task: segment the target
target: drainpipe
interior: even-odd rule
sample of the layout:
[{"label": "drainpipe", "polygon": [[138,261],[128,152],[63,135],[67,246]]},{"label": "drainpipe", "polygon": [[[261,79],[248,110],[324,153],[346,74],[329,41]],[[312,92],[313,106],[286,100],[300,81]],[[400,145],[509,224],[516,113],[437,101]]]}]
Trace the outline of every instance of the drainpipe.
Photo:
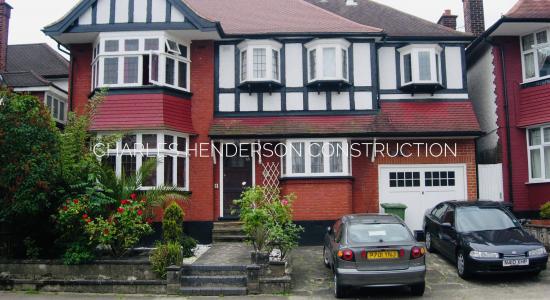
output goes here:
[{"label": "drainpipe", "polygon": [[59,42],[57,45],[58,50],[65,54],[69,56],[70,68],[69,81],[70,79],[69,85],[68,98],[69,106],[69,110],[70,112],[74,111],[73,102],[74,72],[74,58],[72,54],[72,52],[65,50]]}]

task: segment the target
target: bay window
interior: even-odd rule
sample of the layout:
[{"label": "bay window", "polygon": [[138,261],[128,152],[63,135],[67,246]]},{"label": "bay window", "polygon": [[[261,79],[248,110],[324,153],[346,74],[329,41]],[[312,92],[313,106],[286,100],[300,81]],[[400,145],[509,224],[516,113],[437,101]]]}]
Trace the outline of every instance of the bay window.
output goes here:
[{"label": "bay window", "polygon": [[350,43],[343,39],[318,39],[306,44],[308,64],[308,81],[309,83],[317,81],[348,81],[349,75],[348,64],[348,50]]},{"label": "bay window", "polygon": [[67,120],[67,98],[59,96],[55,94],[49,93],[45,93],[45,105],[50,111],[51,115],[56,121],[64,124]]},{"label": "bay window", "polygon": [[350,161],[348,151],[348,141],[341,139],[332,140],[320,139],[312,139],[310,140],[288,140],[285,145],[286,150],[283,159],[283,176],[288,177],[316,177],[339,176],[350,176]]},{"label": "bay window", "polygon": [[154,32],[146,34],[128,33],[124,35],[108,33],[102,33],[94,44],[92,70],[92,88],[109,87],[135,87],[151,85],[165,86],[185,91],[189,91],[190,84],[189,79],[190,72],[189,43],[171,36],[163,32]]},{"label": "bay window", "polygon": [[127,177],[135,175],[137,170],[147,161],[151,159],[156,159],[157,163],[156,169],[150,177],[143,179],[142,189],[147,189],[157,186],[173,186],[184,190],[188,190],[188,176],[189,172],[188,155],[188,136],[179,134],[168,131],[151,131],[153,132],[130,133],[126,135],[114,145],[107,150],[106,155],[102,159],[105,164],[112,167],[118,177],[123,175]]},{"label": "bay window", "polygon": [[271,40],[246,40],[238,45],[240,52],[240,83],[251,82],[259,82],[274,81],[278,83],[280,82],[280,49],[282,48],[282,44]]},{"label": "bay window", "polygon": [[521,37],[522,60],[523,66],[523,77],[525,81],[531,81],[546,78],[550,76],[550,42],[548,36],[550,31],[546,30],[537,32]]},{"label": "bay window", "polygon": [[529,174],[530,182],[545,181],[550,181],[550,125],[545,127],[532,128],[527,130],[528,157],[529,165]]},{"label": "bay window", "polygon": [[402,87],[406,87],[420,84],[421,85],[442,85],[441,66],[441,56],[442,48],[437,45],[410,45],[399,49],[400,54],[401,83]]}]

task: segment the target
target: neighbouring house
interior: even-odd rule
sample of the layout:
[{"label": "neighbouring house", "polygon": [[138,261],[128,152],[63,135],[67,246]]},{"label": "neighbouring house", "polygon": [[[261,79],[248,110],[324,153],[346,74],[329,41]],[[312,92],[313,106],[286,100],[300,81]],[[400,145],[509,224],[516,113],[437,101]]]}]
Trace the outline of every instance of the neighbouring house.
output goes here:
[{"label": "neighbouring house", "polygon": [[32,94],[42,100],[47,107],[51,110],[52,115],[59,127],[63,127],[67,120],[67,112],[70,110],[67,104],[68,94],[69,70],[69,61],[45,43],[35,44],[8,45],[9,25],[12,8],[5,0],[0,0],[0,84],[15,92]]},{"label": "neighbouring house", "polygon": [[[520,0],[514,7],[486,31],[482,32],[467,50],[469,92],[484,134],[477,142],[479,164],[501,164],[497,173],[503,174],[503,199],[513,204],[514,212],[525,217],[535,216],[542,204],[550,201],[550,0]],[[485,180],[491,181],[490,177],[480,178],[480,187]]]},{"label": "neighbouring house", "polygon": [[[153,146],[160,157],[156,173],[146,185],[170,184],[193,193],[186,207],[186,231],[204,242],[211,241],[213,222],[238,219],[238,211],[233,202],[247,186],[262,185],[281,188],[284,193],[295,193],[294,220],[305,227],[304,242],[321,242],[327,226],[344,214],[379,212],[383,203],[402,203],[407,204],[406,221],[415,230],[421,230],[423,211],[446,199],[477,199],[475,139],[481,132],[467,92],[465,50],[473,36],[426,21],[371,1],[361,1],[350,10],[346,1],[329,1],[330,7],[321,1],[283,0],[86,0],[80,2],[62,19],[46,27],[43,31],[71,51],[70,105],[78,111],[99,88],[109,88],[108,93],[93,121],[93,130],[101,134],[124,131],[125,137],[117,143],[119,148],[140,144]],[[119,174],[135,172],[148,157],[109,150],[105,159]],[[352,155],[347,151],[324,152],[326,148],[343,149],[350,145],[361,145],[361,155]],[[453,16],[447,11],[440,23],[452,26]],[[177,141],[177,147],[164,146]]]}]

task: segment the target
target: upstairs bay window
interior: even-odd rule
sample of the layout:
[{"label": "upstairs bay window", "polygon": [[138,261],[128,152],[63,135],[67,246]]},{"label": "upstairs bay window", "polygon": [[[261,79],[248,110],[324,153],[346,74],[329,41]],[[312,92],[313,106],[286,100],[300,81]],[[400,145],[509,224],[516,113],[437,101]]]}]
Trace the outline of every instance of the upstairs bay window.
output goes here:
[{"label": "upstairs bay window", "polygon": [[165,86],[189,92],[189,79],[190,71],[189,48],[188,43],[174,38],[162,32],[149,33],[145,36],[141,34],[127,34],[122,37],[119,35],[101,34],[94,46],[92,70],[92,88],[105,87],[132,87],[154,85]]},{"label": "upstairs bay window", "polygon": [[437,45],[410,45],[397,50],[400,52],[401,88],[403,90],[414,92],[432,92],[442,87],[441,64],[441,56],[442,48]]},{"label": "upstairs bay window", "polygon": [[529,167],[530,170],[529,175],[530,182],[546,181],[550,181],[550,125],[545,127],[532,128],[527,130],[528,155]]},{"label": "upstairs bay window", "polygon": [[280,51],[282,47],[282,44],[269,40],[248,40],[239,44],[238,46],[240,53],[240,77],[241,87],[254,88],[262,87],[268,85],[274,86],[280,84]]},{"label": "upstairs bay window", "polygon": [[523,68],[523,77],[525,81],[531,81],[550,77],[550,51],[549,30],[544,30],[537,32],[522,37],[521,40],[522,58]]},{"label": "upstairs bay window", "polygon": [[310,140],[288,140],[285,146],[286,150],[283,159],[283,176],[288,177],[319,177],[342,176],[350,176],[350,163],[348,151],[348,141],[340,139],[329,140],[323,139],[312,139]]},{"label": "upstairs bay window", "polygon": [[336,82],[348,82],[349,75],[348,64],[349,66],[348,50],[350,43],[343,39],[319,39],[306,44],[308,65],[308,83],[323,82],[331,81]]}]

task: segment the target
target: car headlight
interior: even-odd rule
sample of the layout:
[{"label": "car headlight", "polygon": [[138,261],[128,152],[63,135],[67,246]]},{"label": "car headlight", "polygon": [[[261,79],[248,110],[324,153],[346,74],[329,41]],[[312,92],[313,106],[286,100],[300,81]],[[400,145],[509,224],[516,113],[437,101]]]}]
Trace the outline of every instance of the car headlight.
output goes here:
[{"label": "car headlight", "polygon": [[540,247],[542,248],[535,249],[528,252],[528,255],[529,257],[534,256],[542,256],[548,253],[544,247]]},{"label": "car headlight", "polygon": [[499,253],[492,252],[476,251],[475,250],[470,252],[470,257],[477,258],[499,258]]}]

